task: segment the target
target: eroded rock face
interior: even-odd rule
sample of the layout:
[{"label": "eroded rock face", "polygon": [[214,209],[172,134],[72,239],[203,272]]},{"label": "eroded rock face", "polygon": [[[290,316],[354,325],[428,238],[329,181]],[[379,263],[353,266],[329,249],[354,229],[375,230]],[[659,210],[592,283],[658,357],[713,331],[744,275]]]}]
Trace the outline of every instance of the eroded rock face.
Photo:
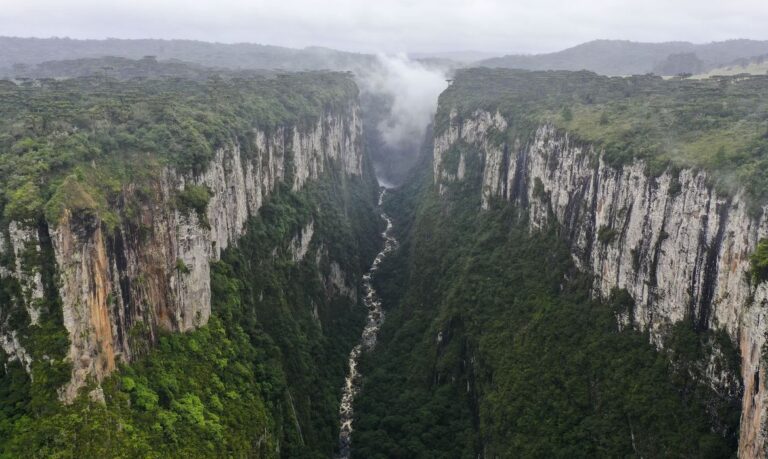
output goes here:
[{"label": "eroded rock face", "polygon": [[[13,279],[19,284],[22,300],[31,325],[38,324],[40,314],[39,303],[44,295],[41,270],[36,262],[41,250],[36,227],[30,223],[26,225],[13,221],[8,226],[7,231],[0,231],[0,279]],[[22,344],[17,331],[10,328],[7,323],[8,315],[6,311],[0,311],[2,319],[0,326],[0,346],[8,357],[12,360],[18,360],[29,372],[32,358]]]},{"label": "eroded rock face", "polygon": [[297,263],[303,260],[309,250],[310,243],[314,234],[314,221],[310,221],[301,231],[292,238],[289,249],[291,253],[292,260]]},{"label": "eroded rock face", "polygon": [[[31,324],[37,324],[39,319],[39,308],[36,303],[43,298],[44,294],[40,267],[34,263],[34,258],[40,254],[41,250],[36,227],[13,221],[9,225],[8,230],[10,245],[15,260],[14,273],[21,286],[25,305],[30,318]],[[29,260],[31,255],[33,260]]]},{"label": "eroded rock face", "polygon": [[21,344],[16,331],[12,330],[0,335],[0,345],[8,357],[12,360],[18,360],[25,368],[29,373],[31,369],[30,366],[32,361],[31,357],[26,350]]},{"label": "eroded rock face", "polygon": [[[767,207],[760,218],[750,216],[742,193],[732,197],[719,195],[711,185],[705,172],[687,169],[674,176],[666,172],[658,177],[649,176],[642,160],[617,168],[606,165],[591,145],[574,141],[551,126],[541,125],[527,144],[499,145],[487,134],[493,129],[504,129],[507,124],[501,115],[478,111],[464,121],[452,112],[449,128],[435,139],[434,166],[436,183],[443,194],[450,182],[463,179],[466,150],[479,155],[482,162],[482,208],[489,208],[495,198],[512,201],[528,211],[531,231],[556,223],[571,247],[572,256],[579,267],[595,274],[594,289],[596,295],[607,296],[614,287],[627,289],[636,302],[634,311],[619,320],[648,331],[656,346],[663,346],[664,333],[670,324],[690,315],[701,329],[725,329],[740,349],[743,392],[739,453],[741,457],[764,456],[766,429],[765,370],[761,357],[766,331],[766,312],[768,308],[768,284],[749,285],[749,257],[760,239],[768,234]],[[463,151],[455,171],[447,164],[446,154],[458,141],[473,146]],[[710,373],[713,385],[728,379],[726,375]]]},{"label": "eroded rock face", "polygon": [[[204,172],[195,176],[168,168],[148,185],[124,184],[116,210],[121,217],[117,227],[109,228],[92,213],[65,211],[59,222],[49,222],[51,240],[59,278],[64,321],[71,343],[67,356],[73,362],[72,379],[61,391],[61,399],[71,401],[90,378],[100,381],[122,362],[129,362],[143,351],[161,329],[184,332],[206,324],[211,314],[210,261],[218,259],[222,251],[236,242],[243,233],[247,219],[257,214],[264,200],[282,182],[287,182],[295,190],[301,189],[307,182],[318,178],[332,165],[347,175],[362,175],[362,128],[357,104],[350,102],[345,109],[329,112],[313,126],[303,130],[293,126],[278,127],[270,132],[255,130],[253,144],[244,149],[235,143],[218,151]],[[17,278],[25,288],[29,313],[34,320],[34,299],[44,296],[39,268],[20,264],[23,257],[17,256],[14,272],[0,272]],[[191,185],[208,187],[211,195],[204,215],[180,207],[177,202],[179,192]],[[2,242],[1,250],[40,250],[35,229],[12,222],[9,244]],[[28,363],[29,357],[20,345],[13,330],[2,329],[0,343],[10,356]],[[306,253],[313,229],[311,225],[298,236],[295,258],[302,259]]]}]

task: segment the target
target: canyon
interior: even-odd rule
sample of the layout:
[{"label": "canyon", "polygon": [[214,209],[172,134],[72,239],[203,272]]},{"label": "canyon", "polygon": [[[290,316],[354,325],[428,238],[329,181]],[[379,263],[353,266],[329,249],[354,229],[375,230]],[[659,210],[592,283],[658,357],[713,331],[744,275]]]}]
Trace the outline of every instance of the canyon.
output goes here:
[{"label": "canyon", "polygon": [[[627,142],[614,149],[615,129],[648,119],[630,110],[657,110],[655,95],[669,89],[715,91],[716,83],[605,78],[586,72],[537,73],[486,70],[460,72],[440,98],[432,127],[425,127],[433,106],[418,111],[411,122],[389,124],[383,111],[368,128],[353,75],[323,72],[198,82],[51,82],[0,89],[29,105],[29,123],[8,121],[1,174],[7,180],[0,231],[0,336],[6,383],[25,401],[10,409],[19,427],[8,451],[35,441],[58,448],[126,448],[126,455],[154,452],[215,456],[225,449],[233,454],[338,456],[365,455],[500,457],[529,443],[519,432],[550,426],[545,417],[620,408],[609,427],[591,419],[569,440],[563,451],[647,455],[737,450],[739,457],[764,457],[768,425],[764,356],[768,286],[754,275],[753,256],[768,233],[768,211],[758,186],[744,185],[709,163],[685,164]],[[615,351],[578,375],[549,374],[539,385],[568,401],[517,408],[519,403],[538,402],[535,382],[545,358],[565,359]],[[374,163],[376,143],[392,137],[414,153],[410,172]],[[691,445],[663,436],[661,419],[694,413]],[[629,376],[604,375],[599,364],[623,359],[642,376],[632,390],[610,385]],[[34,102],[57,108],[60,97],[80,92],[94,99],[73,101],[59,118],[36,120]],[[570,309],[611,323],[587,332],[558,323]],[[56,436],[87,429],[118,432],[86,446]],[[720,119],[700,130],[728,127],[746,99],[741,92],[724,94],[738,105]],[[633,412],[649,398],[665,395],[658,419]],[[377,165],[403,179],[396,189],[382,190],[374,172]],[[86,409],[99,413],[91,425],[69,425],[70,414]],[[719,84],[745,92],[764,83],[757,77]],[[653,138],[650,131],[622,133],[621,141]],[[696,357],[679,350],[684,338],[696,343]],[[447,82],[438,71],[427,78],[433,89]],[[590,343],[590,350],[568,348],[570,338]],[[42,419],[40,435],[26,423]],[[711,155],[722,165],[726,152]],[[681,126],[691,120],[675,112]]]},{"label": "canyon", "polygon": [[[740,457],[757,457],[764,451],[766,428],[764,346],[768,287],[764,283],[753,285],[749,278],[750,258],[760,239],[768,235],[765,206],[759,219],[749,215],[742,193],[732,197],[719,195],[710,184],[706,172],[683,168],[675,178],[668,171],[657,177],[649,176],[646,165],[640,160],[618,169],[606,164],[597,148],[549,125],[539,126],[528,143],[494,144],[488,137],[492,130],[505,130],[509,122],[497,112],[476,111],[467,119],[460,119],[452,110],[448,129],[435,139],[434,156],[435,183],[444,194],[446,184],[464,179],[466,158],[462,152],[456,170],[444,165],[444,154],[460,141],[472,146],[484,165],[482,176],[482,208],[488,210],[499,199],[511,202],[528,212],[530,231],[537,231],[554,224],[571,249],[573,259],[581,269],[594,275],[593,293],[606,299],[614,288],[626,289],[635,301],[633,309],[616,319],[622,324],[648,331],[653,342],[661,348],[670,325],[689,317],[702,329],[725,330],[741,351],[741,375],[723,373],[716,351],[706,371],[711,385],[716,391],[743,398],[739,450]],[[676,180],[680,191],[670,189]],[[611,238],[600,236],[610,230]]]},{"label": "canyon", "polygon": [[[61,280],[60,290],[65,325],[71,341],[68,357],[74,364],[71,379],[60,395],[64,401],[72,401],[89,377],[100,381],[114,370],[119,362],[128,363],[134,358],[131,346],[132,330],[141,329],[152,342],[159,330],[182,332],[205,325],[211,315],[210,262],[219,259],[221,252],[242,236],[247,218],[257,214],[263,202],[286,177],[286,157],[292,158],[295,169],[289,186],[298,192],[308,180],[318,179],[328,161],[340,162],[344,175],[362,176],[361,125],[357,105],[351,104],[337,113],[329,112],[309,130],[301,132],[297,127],[281,127],[270,134],[256,129],[252,155],[245,155],[236,144],[216,151],[214,159],[202,174],[195,176],[168,168],[152,186],[152,195],[142,198],[134,185],[126,184],[117,199],[122,203],[142,202],[133,218],[107,236],[99,219],[79,218],[66,210],[59,221],[47,222]],[[26,287],[31,323],[35,324],[34,301],[43,295],[38,266],[23,264],[20,253],[30,247],[39,251],[37,229],[12,220],[7,245],[17,257],[16,276]],[[173,209],[175,193],[190,185],[203,186],[211,190],[211,196],[203,218],[191,210]],[[28,366],[30,362],[26,352],[15,340],[13,330],[5,330],[3,343],[6,353],[17,356]],[[311,233],[301,235],[307,244]],[[297,262],[307,252],[296,253]]]}]

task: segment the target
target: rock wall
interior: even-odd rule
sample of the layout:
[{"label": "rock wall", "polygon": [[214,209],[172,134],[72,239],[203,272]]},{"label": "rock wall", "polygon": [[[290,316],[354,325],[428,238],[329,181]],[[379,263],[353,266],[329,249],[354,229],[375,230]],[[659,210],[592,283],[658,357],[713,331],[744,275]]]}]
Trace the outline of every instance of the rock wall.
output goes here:
[{"label": "rock wall", "polygon": [[[740,350],[743,392],[739,450],[739,457],[764,457],[766,442],[766,388],[762,349],[765,342],[768,283],[751,285],[748,274],[749,258],[761,238],[768,236],[768,206],[758,219],[749,215],[743,193],[730,197],[717,193],[705,172],[685,168],[676,177],[667,172],[658,177],[649,176],[642,160],[618,168],[609,166],[591,145],[576,141],[549,125],[541,125],[527,142],[498,143],[490,133],[507,129],[507,121],[499,114],[478,111],[466,119],[460,119],[454,110],[448,128],[434,140],[434,176],[441,194],[446,192],[450,183],[464,179],[467,154],[479,154],[482,167],[482,208],[490,208],[496,199],[512,201],[527,210],[532,231],[555,223],[571,246],[572,256],[579,267],[594,274],[594,290],[597,295],[607,296],[614,287],[627,289],[636,302],[634,311],[618,320],[649,331],[652,340],[660,347],[669,325],[689,315],[700,329],[725,329]],[[460,149],[459,161],[448,161],[451,149],[460,144],[472,147]],[[724,375],[712,374],[713,385]]]},{"label": "rock wall", "polygon": [[13,273],[21,285],[24,302],[32,324],[38,323],[39,315],[38,304],[35,304],[44,296],[42,281],[42,277],[39,266],[32,263],[23,263],[27,258],[38,256],[41,250],[36,227],[27,227],[18,222],[12,221],[9,225],[8,230],[10,245],[15,262],[13,268]]},{"label": "rock wall", "polygon": [[[39,319],[39,302],[44,296],[40,267],[35,263],[35,258],[39,256],[41,249],[38,239],[37,230],[34,226],[27,227],[13,220],[4,231],[0,231],[0,280],[13,279],[18,282],[20,291],[21,301],[32,325],[37,324]],[[19,360],[29,372],[32,358],[23,346],[17,331],[0,325],[0,345],[7,356],[11,359]],[[0,306],[4,323],[7,319],[7,313],[2,311],[4,304]]]},{"label": "rock wall", "polygon": [[[194,175],[167,168],[148,185],[124,184],[114,211],[120,216],[120,223],[113,229],[92,213],[66,210],[58,222],[48,222],[57,268],[64,321],[71,343],[68,355],[73,364],[71,381],[61,391],[62,400],[72,400],[89,381],[99,381],[115,369],[118,363],[130,361],[154,341],[159,330],[186,331],[207,323],[211,313],[210,262],[219,258],[222,250],[237,242],[249,217],[256,215],[264,200],[284,181],[296,191],[332,167],[349,176],[361,176],[363,172],[361,120],[357,103],[351,101],[344,109],[329,111],[311,127],[284,126],[268,131],[255,129],[251,146],[232,144],[215,152],[214,158],[203,173]],[[0,252],[10,249],[17,253],[15,270],[5,269],[0,275],[16,277],[24,287],[30,317],[35,320],[34,299],[43,295],[39,269],[19,255],[21,250],[40,250],[36,229],[14,222],[8,230],[10,242],[1,237]],[[205,186],[212,192],[204,216],[178,206],[178,194],[190,185]],[[29,365],[29,357],[16,338],[16,331],[1,326],[0,343],[11,357],[20,359]],[[303,258],[312,235],[312,226],[298,237],[296,258]]]}]

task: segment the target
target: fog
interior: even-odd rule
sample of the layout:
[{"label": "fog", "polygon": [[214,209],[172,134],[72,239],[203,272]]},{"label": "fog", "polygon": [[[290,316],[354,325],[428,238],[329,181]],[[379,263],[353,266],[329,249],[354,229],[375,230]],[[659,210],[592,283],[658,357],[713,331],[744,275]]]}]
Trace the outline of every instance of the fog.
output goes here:
[{"label": "fog", "polygon": [[476,50],[500,53],[550,52],[597,38],[625,39],[639,41],[661,41],[678,40],[705,42],[734,38],[768,39],[768,3],[764,0],[541,0],[534,2],[515,0],[340,0],[334,1],[292,0],[0,0],[0,35],[88,38],[179,38],[209,41],[262,43],[293,47],[320,46],[363,52],[396,52]]},{"label": "fog", "polygon": [[[405,57],[447,58],[467,62],[498,55],[549,52],[601,38],[656,42],[677,40],[701,43],[735,38],[768,39],[768,0],[615,0],[541,0],[533,3],[513,0],[343,0],[333,1],[301,0],[109,0],[0,0],[0,35],[25,37],[118,38],[150,38],[199,40],[208,42],[268,44],[295,48],[322,47],[366,53],[366,55],[343,53],[318,48],[302,51],[242,46],[207,47],[190,41],[163,42],[91,43],[78,52],[80,44],[56,39],[42,60],[35,61],[35,53],[1,49],[0,70],[21,62],[32,64],[46,60],[72,59],[87,56],[118,55],[135,59],[148,55],[197,63],[211,67],[296,70],[324,68],[354,71],[361,90],[367,143],[381,181],[400,182],[414,161],[436,108],[439,94],[446,88],[449,70]],[[640,54],[646,61],[640,70],[604,72],[618,75],[651,72],[657,62]],[[569,65],[587,65],[587,58],[573,55]]]},{"label": "fog", "polygon": [[375,170],[380,183],[384,186],[392,186],[401,183],[408,171],[417,160],[419,150],[425,137],[426,131],[433,119],[440,93],[446,88],[449,69],[434,65],[427,65],[420,61],[411,59],[404,54],[378,54],[373,63],[355,69],[356,80],[361,92],[361,101],[363,112],[363,121],[366,137],[367,149],[373,160]]},{"label": "fog", "polygon": [[443,69],[426,67],[423,63],[409,59],[405,54],[391,55],[378,54],[377,59],[381,66],[373,71],[361,74],[358,81],[362,91],[385,96],[391,101],[391,107],[386,117],[378,123],[378,128],[387,146],[399,149],[411,147],[418,144],[423,138],[426,127],[431,121],[436,108],[439,94],[447,87],[446,74]]}]

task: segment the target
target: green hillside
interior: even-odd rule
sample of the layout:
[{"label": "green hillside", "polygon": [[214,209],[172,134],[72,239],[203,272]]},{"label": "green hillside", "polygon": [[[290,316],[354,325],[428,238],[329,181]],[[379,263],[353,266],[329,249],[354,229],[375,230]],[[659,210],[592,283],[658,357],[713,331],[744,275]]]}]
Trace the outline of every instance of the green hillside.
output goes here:
[{"label": "green hillside", "polygon": [[587,72],[533,72],[497,69],[468,69],[458,73],[454,82],[441,97],[436,122],[436,132],[440,133],[447,127],[450,109],[456,109],[461,117],[466,117],[478,109],[498,111],[508,119],[511,128],[495,137],[500,141],[519,139],[525,141],[535,127],[543,123],[550,123],[603,150],[608,164],[621,165],[637,159],[645,160],[653,174],[685,167],[701,168],[710,171],[717,185],[725,192],[733,193],[741,186],[745,186],[759,204],[768,201],[768,76],[710,78],[705,80],[679,79],[666,80],[656,76],[606,77]]}]

